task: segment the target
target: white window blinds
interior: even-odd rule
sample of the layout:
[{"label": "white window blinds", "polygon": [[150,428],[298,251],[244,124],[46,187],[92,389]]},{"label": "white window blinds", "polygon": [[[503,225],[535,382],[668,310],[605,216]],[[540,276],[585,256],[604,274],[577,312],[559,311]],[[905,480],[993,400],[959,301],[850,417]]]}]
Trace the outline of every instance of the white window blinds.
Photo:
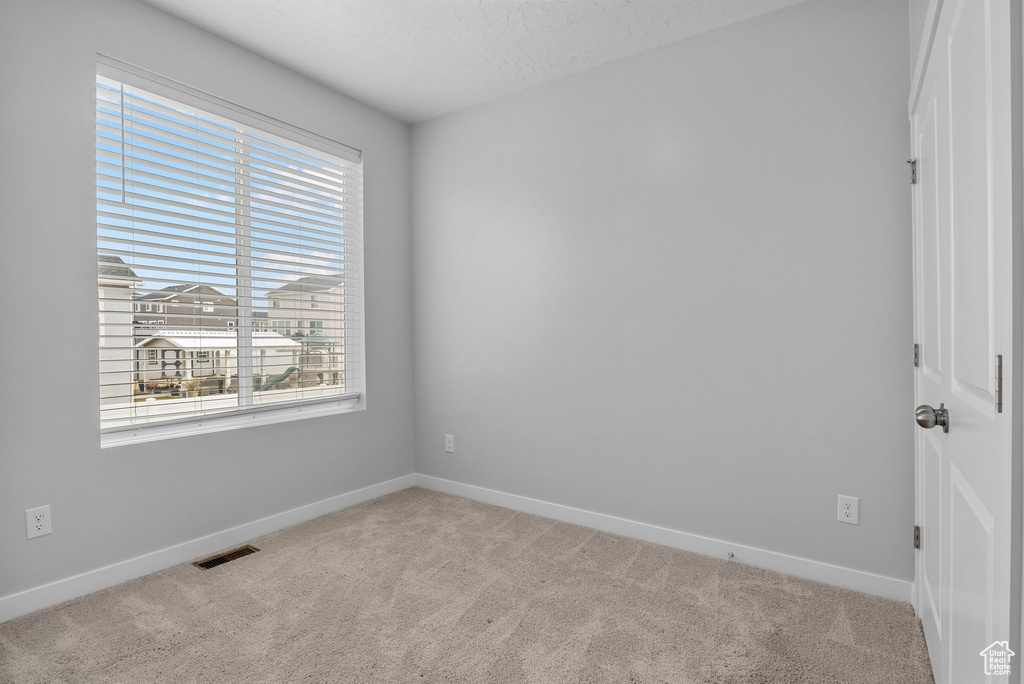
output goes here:
[{"label": "white window blinds", "polygon": [[[330,142],[316,147],[289,139],[291,129],[268,119],[261,128],[250,125],[256,114],[238,109],[238,121],[223,115],[231,105],[146,81],[146,88],[98,75],[96,88],[97,220],[101,426],[104,432],[131,431],[256,412],[301,410],[312,405],[354,403],[362,391],[361,165],[358,152]],[[291,136],[311,140],[310,133]]]}]

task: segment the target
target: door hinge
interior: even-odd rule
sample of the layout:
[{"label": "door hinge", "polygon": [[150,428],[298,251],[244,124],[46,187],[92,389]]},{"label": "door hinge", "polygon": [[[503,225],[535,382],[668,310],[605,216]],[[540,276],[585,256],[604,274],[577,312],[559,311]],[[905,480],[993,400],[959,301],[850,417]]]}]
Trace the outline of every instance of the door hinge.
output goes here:
[{"label": "door hinge", "polygon": [[921,549],[921,530],[920,526],[914,525],[914,549]]},{"label": "door hinge", "polygon": [[917,171],[918,161],[915,159],[908,159],[907,162],[910,166],[911,178],[911,184],[917,184]]},{"label": "door hinge", "polygon": [[995,407],[996,413],[1002,413],[1003,407],[1003,358],[1001,354],[995,356]]},{"label": "door hinge", "polygon": [[919,367],[920,363],[920,345],[916,342],[914,345],[914,353],[913,357],[914,367]]}]

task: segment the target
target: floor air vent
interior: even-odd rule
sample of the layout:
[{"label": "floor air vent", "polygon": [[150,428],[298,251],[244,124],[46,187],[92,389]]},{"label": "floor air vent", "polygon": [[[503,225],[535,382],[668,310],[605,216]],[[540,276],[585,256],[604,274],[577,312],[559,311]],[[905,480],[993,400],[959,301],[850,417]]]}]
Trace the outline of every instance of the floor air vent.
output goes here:
[{"label": "floor air vent", "polygon": [[194,562],[193,565],[201,569],[209,569],[257,552],[260,549],[247,545],[228,552],[199,561]]}]

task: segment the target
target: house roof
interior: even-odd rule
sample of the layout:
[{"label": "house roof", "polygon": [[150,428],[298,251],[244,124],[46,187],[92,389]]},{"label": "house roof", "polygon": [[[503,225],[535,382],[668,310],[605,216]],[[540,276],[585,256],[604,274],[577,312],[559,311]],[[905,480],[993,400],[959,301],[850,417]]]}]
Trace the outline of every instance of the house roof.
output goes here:
[{"label": "house roof", "polygon": [[337,276],[327,276],[315,275],[313,276],[305,276],[298,279],[269,292],[267,296],[274,296],[275,293],[290,292],[321,292],[342,286],[344,279]]},{"label": "house roof", "polygon": [[212,286],[200,283],[190,283],[165,287],[158,291],[154,292],[138,297],[139,300],[165,300],[171,298],[176,294],[188,292],[200,287],[205,287],[212,290],[221,296],[229,296]]},{"label": "house roof", "polygon": [[313,346],[326,346],[339,344],[336,340],[329,338],[321,331],[318,331],[308,336],[301,339],[300,343],[304,345]]},{"label": "house roof", "polygon": [[[199,350],[237,349],[237,337],[235,333],[230,331],[163,330],[152,332],[151,336],[140,342],[135,346],[142,347],[155,340],[162,339],[182,349]],[[274,332],[257,331],[252,333],[252,344],[255,349],[280,348],[297,349],[301,347],[299,342]]]},{"label": "house roof", "polygon": [[135,272],[129,267],[125,263],[121,258],[116,256],[99,254],[97,255],[98,265],[98,275],[105,276],[116,279],[132,280],[141,281]]}]

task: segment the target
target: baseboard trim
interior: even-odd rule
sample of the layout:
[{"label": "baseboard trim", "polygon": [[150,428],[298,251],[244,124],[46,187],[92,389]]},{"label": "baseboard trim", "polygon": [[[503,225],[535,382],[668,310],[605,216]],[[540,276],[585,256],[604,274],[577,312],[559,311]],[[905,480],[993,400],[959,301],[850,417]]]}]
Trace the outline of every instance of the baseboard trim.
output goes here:
[{"label": "baseboard trim", "polygon": [[413,486],[418,486],[471,499],[710,556],[724,558],[733,553],[734,561],[757,567],[856,591],[908,602],[912,600],[912,582],[707,537],[477,486],[421,474],[410,474],[289,510],[189,541],[0,598],[0,622],[153,573],[306,521]]},{"label": "baseboard trim", "polygon": [[0,622],[159,571],[303,522],[416,485],[415,475],[410,474],[295,508],[202,537],[27,590],[0,598]]},{"label": "baseboard trim", "polygon": [[729,542],[577,508],[417,473],[415,479],[417,486],[571,523],[582,525],[618,535],[640,539],[679,549],[719,558],[727,558],[729,553],[734,554],[733,561],[859,592],[907,602],[912,600],[912,582],[799,557]]}]

